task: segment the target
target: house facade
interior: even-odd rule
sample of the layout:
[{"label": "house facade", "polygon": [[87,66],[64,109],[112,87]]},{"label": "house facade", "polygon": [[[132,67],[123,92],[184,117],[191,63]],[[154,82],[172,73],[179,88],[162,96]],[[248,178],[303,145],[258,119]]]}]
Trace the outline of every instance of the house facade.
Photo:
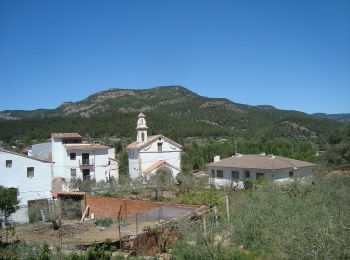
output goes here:
[{"label": "house facade", "polygon": [[0,149],[0,185],[1,185],[7,188],[13,188],[15,194],[20,202],[20,209],[15,212],[12,216],[12,219],[16,222],[28,222],[28,202],[31,201],[51,198],[51,192],[50,194],[52,175],[51,167],[52,165],[50,161],[33,158],[25,155],[6,150]]},{"label": "house facade", "polygon": [[131,143],[127,147],[128,152],[129,172],[130,177],[134,179],[138,178],[147,180],[152,176],[160,172],[164,172],[170,174],[174,179],[181,170],[181,158],[182,146],[179,144],[160,134],[151,136],[148,136],[147,132],[148,128],[146,124],[145,115],[141,112],[138,116],[136,131],[137,130],[136,142]]},{"label": "house facade", "polygon": [[72,178],[80,178],[84,180],[88,180],[93,179],[97,181],[107,181],[113,179],[117,180],[119,177],[119,168],[118,162],[115,158],[115,149],[104,145],[98,144],[82,143],[82,137],[77,133],[53,133],[51,136],[51,156],[53,164],[53,178],[64,178],[69,181]]},{"label": "house facade", "polygon": [[82,143],[82,137],[77,133],[53,133],[51,136],[51,142],[33,145],[28,152],[29,156],[2,149],[0,149],[0,185],[8,188],[12,188],[20,201],[21,208],[12,216],[14,221],[19,222],[28,222],[28,205],[39,200],[46,200],[52,197],[50,192],[69,191],[69,181],[73,178],[79,178],[83,180],[88,180],[92,179],[99,181],[118,180],[119,176],[119,166],[118,162],[115,158],[115,149],[100,144]]},{"label": "house facade", "polygon": [[314,169],[316,165],[312,163],[279,156],[253,155],[244,155],[238,154],[231,157],[220,160],[219,156],[214,157],[214,162],[210,163],[207,165],[209,177],[209,184],[216,187],[222,186],[240,188],[244,188],[243,184],[245,179],[256,180],[262,177],[266,177],[274,181],[290,181],[307,177],[312,176]]}]

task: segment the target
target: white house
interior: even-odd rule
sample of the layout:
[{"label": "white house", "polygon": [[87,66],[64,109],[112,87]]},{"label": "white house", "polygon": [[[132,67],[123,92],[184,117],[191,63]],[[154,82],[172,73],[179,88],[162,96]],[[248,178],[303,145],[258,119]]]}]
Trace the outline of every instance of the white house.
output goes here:
[{"label": "white house", "polygon": [[231,157],[220,160],[219,156],[214,156],[214,162],[210,163],[207,165],[209,176],[209,184],[217,187],[220,186],[230,186],[238,188],[243,188],[243,181],[246,179],[256,180],[261,177],[265,176],[275,181],[288,181],[300,178],[311,176],[316,165],[312,163],[279,156],[253,155],[244,155],[238,154]]},{"label": "white house", "polygon": [[78,133],[53,133],[51,136],[51,156],[53,164],[53,178],[64,178],[68,180],[72,178],[80,178],[84,180],[94,179],[97,181],[106,181],[112,178],[117,180],[119,177],[119,171],[118,162],[115,158],[115,149],[104,145],[99,144],[83,143],[82,138]]},{"label": "white house", "polygon": [[169,173],[174,179],[181,170],[181,158],[182,146],[179,144],[160,134],[151,136],[147,136],[147,127],[144,113],[140,113],[138,116],[136,131],[137,129],[137,136],[136,141],[127,146],[129,166],[129,174],[131,178],[135,178],[148,179],[153,175],[160,171]]},{"label": "white house", "polygon": [[33,158],[25,155],[2,149],[0,149],[0,185],[5,187],[14,189],[14,194],[17,194],[17,198],[20,202],[20,209],[12,215],[12,219],[16,222],[28,222],[28,201],[47,199],[51,197],[50,193],[52,176],[51,171],[51,167],[52,165],[50,161]]}]

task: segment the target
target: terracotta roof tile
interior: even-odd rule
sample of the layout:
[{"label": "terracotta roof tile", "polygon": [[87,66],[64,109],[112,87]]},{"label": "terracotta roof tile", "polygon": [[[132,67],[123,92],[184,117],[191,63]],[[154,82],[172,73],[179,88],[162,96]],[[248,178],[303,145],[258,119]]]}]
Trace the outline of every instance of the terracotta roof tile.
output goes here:
[{"label": "terracotta roof tile", "polygon": [[143,143],[135,142],[132,143],[127,146],[127,148],[133,148],[142,147],[151,142],[157,139],[158,135],[152,135],[154,136],[149,136],[147,137],[147,141]]},{"label": "terracotta roof tile", "polygon": [[215,162],[209,163],[208,166],[227,167],[233,168],[260,169],[282,169],[294,167],[299,168],[311,166],[316,166],[315,164],[303,161],[293,159],[280,156],[275,156],[253,155],[240,155],[238,156],[234,156]]},{"label": "terracotta roof tile", "polygon": [[155,162],[144,170],[143,173],[146,174],[153,171],[154,170],[161,167],[161,166],[165,165],[169,167],[180,171],[181,170],[176,167],[172,165],[164,160],[159,160]]},{"label": "terracotta roof tile", "polygon": [[64,146],[67,151],[76,150],[103,150],[111,148],[109,147],[104,145],[98,144],[66,144]]},{"label": "terracotta roof tile", "polygon": [[24,157],[30,159],[38,161],[45,163],[49,163],[53,162],[50,160],[46,160],[40,159],[26,155],[19,153],[7,150],[0,148],[0,151],[6,153],[14,154],[15,155]]},{"label": "terracotta roof tile", "polygon": [[51,191],[51,193],[55,196],[85,196],[86,194],[86,192],[57,192]]},{"label": "terracotta roof tile", "polygon": [[144,173],[148,173],[161,166],[164,165],[165,161],[163,160],[159,160],[157,161],[148,167],[142,172]]},{"label": "terracotta roof tile", "polygon": [[159,138],[161,138],[165,140],[175,146],[181,148],[183,147],[179,144],[160,134],[157,135],[149,136],[148,135],[147,141],[142,143],[136,142],[134,142],[128,145],[127,148],[128,149],[136,149],[134,148],[140,149],[145,147],[151,143],[152,142]]}]

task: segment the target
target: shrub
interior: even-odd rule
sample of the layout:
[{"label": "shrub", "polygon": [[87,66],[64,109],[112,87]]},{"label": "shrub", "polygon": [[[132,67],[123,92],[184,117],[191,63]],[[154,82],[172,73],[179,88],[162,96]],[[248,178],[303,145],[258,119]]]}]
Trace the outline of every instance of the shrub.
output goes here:
[{"label": "shrub", "polygon": [[341,176],[326,180],[319,178],[314,180],[315,185],[303,185],[296,183],[280,188],[275,185],[261,183],[259,188],[253,190],[239,200],[235,200],[231,213],[232,217],[231,229],[233,242],[243,245],[254,253],[261,255],[272,255],[276,257],[299,258],[345,258],[350,256],[350,240],[349,236],[350,220],[350,197],[348,193],[350,186],[350,176]]},{"label": "shrub", "polygon": [[207,205],[214,204],[218,203],[219,199],[218,191],[215,189],[193,189],[180,195],[180,203],[189,204],[203,204]]},{"label": "shrub", "polygon": [[101,219],[96,219],[94,224],[97,226],[108,227],[112,225],[113,224],[113,220],[110,218],[103,218]]}]

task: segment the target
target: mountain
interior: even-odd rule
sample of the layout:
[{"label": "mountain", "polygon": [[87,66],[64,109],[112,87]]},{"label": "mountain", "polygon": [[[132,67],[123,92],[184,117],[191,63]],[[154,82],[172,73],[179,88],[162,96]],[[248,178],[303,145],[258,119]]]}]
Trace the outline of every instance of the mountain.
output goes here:
[{"label": "mountain", "polygon": [[350,122],[350,113],[333,114],[317,113],[311,115],[318,118],[325,118],[335,120],[341,122]]},{"label": "mountain", "polygon": [[302,139],[312,139],[337,128],[341,123],[325,118],[320,118],[296,111],[280,110],[268,105],[254,106],[236,103],[224,98],[212,98],[201,96],[181,86],[166,86],[140,90],[124,89],[109,89],[92,95],[78,102],[65,102],[55,109],[40,109],[31,111],[9,110],[0,112],[0,140],[7,142],[18,139],[38,139],[49,136],[51,132],[70,131],[77,131],[84,135],[95,137],[114,136],[133,137],[135,133],[135,125],[137,114],[142,110],[146,115],[151,134],[156,133],[162,133],[176,139],[191,136],[223,136],[250,137],[288,137]]}]

